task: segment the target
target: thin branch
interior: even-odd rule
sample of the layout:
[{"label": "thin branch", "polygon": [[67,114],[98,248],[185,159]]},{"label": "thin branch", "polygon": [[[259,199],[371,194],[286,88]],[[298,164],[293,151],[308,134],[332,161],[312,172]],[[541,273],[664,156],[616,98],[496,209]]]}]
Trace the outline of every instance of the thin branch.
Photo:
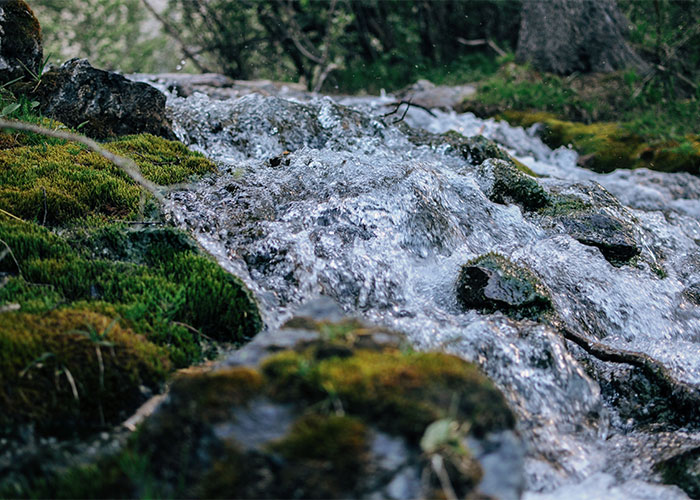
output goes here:
[{"label": "thin branch", "polygon": [[121,169],[138,184],[148,191],[160,202],[164,202],[164,198],[160,187],[143,177],[139,167],[133,160],[117,155],[106,149],[93,140],[78,134],[61,130],[53,130],[36,125],[19,121],[0,119],[0,128],[6,128],[39,134],[47,136],[79,143],[113,163]]},{"label": "thin branch", "polygon": [[384,114],[382,117],[390,116],[397,113],[401,105],[406,104],[407,106],[404,112],[402,118],[396,121],[401,121],[405,116],[408,110],[411,106],[416,107],[425,111],[433,117],[437,118],[437,116],[428,108],[424,106],[418,104],[412,103],[410,99],[408,100],[402,100],[398,102],[386,104],[389,105],[394,105],[397,107],[392,111]]}]

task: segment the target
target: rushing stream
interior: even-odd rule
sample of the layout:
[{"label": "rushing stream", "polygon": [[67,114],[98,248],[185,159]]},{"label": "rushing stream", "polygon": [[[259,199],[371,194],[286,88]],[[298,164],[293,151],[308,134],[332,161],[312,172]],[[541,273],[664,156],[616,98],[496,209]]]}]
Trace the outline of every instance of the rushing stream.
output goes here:
[{"label": "rushing stream", "polygon": [[[244,279],[258,297],[268,327],[278,326],[301,304],[321,294],[335,298],[348,313],[404,331],[417,348],[440,348],[478,363],[504,392],[520,418],[520,431],[528,444],[526,498],[686,498],[678,487],[659,485],[653,467],[656,461],[700,445],[697,414],[677,418],[667,411],[655,410],[665,393],[641,402],[636,391],[646,383],[630,365],[598,359],[565,339],[557,328],[528,320],[516,321],[500,313],[490,314],[462,310],[455,296],[455,282],[461,265],[478,255],[495,251],[532,270],[550,291],[556,313],[565,327],[613,352],[632,352],[664,366],[672,380],[691,390],[700,386],[700,180],[690,175],[621,171],[603,175],[576,167],[577,153],[564,148],[552,151],[529,131],[473,116],[410,108],[401,127],[392,123],[400,114],[385,117],[392,97],[338,99],[304,96],[291,99],[255,94],[223,101],[196,94],[187,98],[168,97],[178,136],[186,143],[217,161],[221,172],[171,196],[170,213],[178,223],[191,229],[202,244],[228,269]],[[628,224],[640,255],[623,265],[610,263],[597,247],[584,245],[537,214],[525,212],[520,206],[494,203],[485,195],[479,169],[445,147],[417,146],[408,139],[406,124],[438,133],[453,129],[467,136],[481,134],[498,142],[541,177],[537,180],[548,192],[572,195],[595,205],[605,199],[606,209]]]}]

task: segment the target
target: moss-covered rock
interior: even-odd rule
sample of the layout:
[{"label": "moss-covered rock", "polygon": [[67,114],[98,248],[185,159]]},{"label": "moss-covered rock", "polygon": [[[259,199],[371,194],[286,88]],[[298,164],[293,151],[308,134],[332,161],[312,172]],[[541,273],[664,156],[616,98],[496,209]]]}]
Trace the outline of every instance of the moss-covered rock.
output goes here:
[{"label": "moss-covered rock", "polygon": [[0,428],[10,428],[14,425],[31,422],[41,429],[62,433],[79,429],[83,431],[108,424],[115,424],[143,401],[142,386],[157,391],[171,367],[167,352],[148,341],[145,337],[120,326],[116,320],[87,310],[68,308],[37,314],[18,312],[0,312]]},{"label": "moss-covered rock", "polygon": [[692,498],[700,498],[700,449],[696,448],[660,463],[656,465],[656,470],[661,473],[664,483],[677,485]]},{"label": "moss-covered rock", "polygon": [[[388,496],[391,483],[404,485],[406,497],[435,497],[443,494],[435,467],[440,464],[460,498],[477,492],[482,473],[481,465],[468,449],[466,437],[478,440],[513,432],[514,418],[500,392],[471,364],[447,354],[419,353],[398,348],[403,343],[400,335],[352,321],[333,322],[308,318],[291,321],[283,330],[262,334],[214,371],[181,375],[173,384],[167,400],[145,424],[124,453],[97,465],[103,471],[81,495],[98,496],[114,482],[127,497],[138,495],[144,483],[151,485],[150,491],[164,496],[223,498],[330,498]],[[95,469],[93,465],[65,474],[57,483],[74,494],[78,485],[66,488],[66,483]],[[145,465],[136,474],[124,466],[124,457]]]},{"label": "moss-covered rock", "polygon": [[586,124],[561,120],[548,113],[536,112],[506,111],[501,116],[512,124],[527,127],[535,123],[541,123],[543,127],[541,134],[543,141],[552,147],[556,147],[570,145],[582,155],[579,160],[580,165],[598,172],[609,172],[619,168],[646,168],[666,172],[686,171],[697,175],[700,174],[700,137],[696,135],[688,135],[683,142],[651,140],[628,131],[617,123],[605,122]]},{"label": "moss-covered rock", "polygon": [[495,203],[504,204],[512,203],[520,205],[526,210],[535,210],[547,206],[550,202],[548,194],[535,178],[517,169],[513,163],[500,159],[486,159],[478,168],[478,181],[486,196]]},{"label": "moss-covered rock", "polygon": [[551,310],[551,301],[546,290],[534,274],[526,268],[516,265],[501,255],[494,253],[490,253],[475,258],[462,266],[457,282],[457,296],[461,304],[467,309],[477,309],[487,312],[494,312],[499,310],[517,318],[525,317],[536,319]]},{"label": "moss-covered rock", "polygon": [[17,78],[28,77],[39,73],[43,56],[41,31],[39,23],[28,4],[23,0],[4,0],[0,5],[0,84],[8,82]]},{"label": "moss-covered rock", "polygon": [[[139,212],[143,195],[141,189],[127,175],[111,162],[79,145],[64,142],[64,144],[45,144],[0,150],[0,208],[26,220],[33,220],[52,225],[59,225],[92,215],[126,218],[134,217]],[[201,154],[189,151],[183,144],[146,134],[121,138],[106,145],[107,149],[119,154],[124,154],[135,161],[149,180],[164,185],[182,182],[195,175],[201,175],[215,170],[215,166]]]}]

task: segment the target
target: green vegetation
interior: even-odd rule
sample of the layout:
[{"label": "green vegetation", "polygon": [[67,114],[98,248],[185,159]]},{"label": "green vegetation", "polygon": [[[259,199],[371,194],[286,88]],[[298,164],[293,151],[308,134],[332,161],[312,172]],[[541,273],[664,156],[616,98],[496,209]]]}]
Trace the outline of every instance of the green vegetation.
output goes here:
[{"label": "green vegetation", "polygon": [[[44,143],[31,146],[21,146],[0,150],[0,208],[26,220],[33,220],[52,225],[60,225],[88,216],[132,218],[140,213],[143,194],[140,188],[118,167],[102,157],[81,146],[65,142],[61,143]],[[146,178],[161,185],[181,182],[194,175],[199,175],[213,171],[215,166],[200,154],[188,151],[183,144],[147,134],[127,136],[106,144],[106,148],[116,153],[130,157],[138,164]],[[8,142],[14,141],[22,143],[24,134],[6,135]]]}]

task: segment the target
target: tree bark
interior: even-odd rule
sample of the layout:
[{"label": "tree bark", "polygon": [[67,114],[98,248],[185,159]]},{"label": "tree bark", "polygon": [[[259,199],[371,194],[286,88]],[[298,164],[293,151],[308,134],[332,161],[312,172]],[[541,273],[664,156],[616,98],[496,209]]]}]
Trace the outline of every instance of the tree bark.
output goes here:
[{"label": "tree bark", "polygon": [[530,61],[536,69],[559,74],[570,74],[576,72],[609,72],[630,67],[642,70],[647,66],[629,45],[625,38],[628,30],[628,22],[618,8],[614,0],[523,0],[520,30],[516,56],[519,61]]}]

